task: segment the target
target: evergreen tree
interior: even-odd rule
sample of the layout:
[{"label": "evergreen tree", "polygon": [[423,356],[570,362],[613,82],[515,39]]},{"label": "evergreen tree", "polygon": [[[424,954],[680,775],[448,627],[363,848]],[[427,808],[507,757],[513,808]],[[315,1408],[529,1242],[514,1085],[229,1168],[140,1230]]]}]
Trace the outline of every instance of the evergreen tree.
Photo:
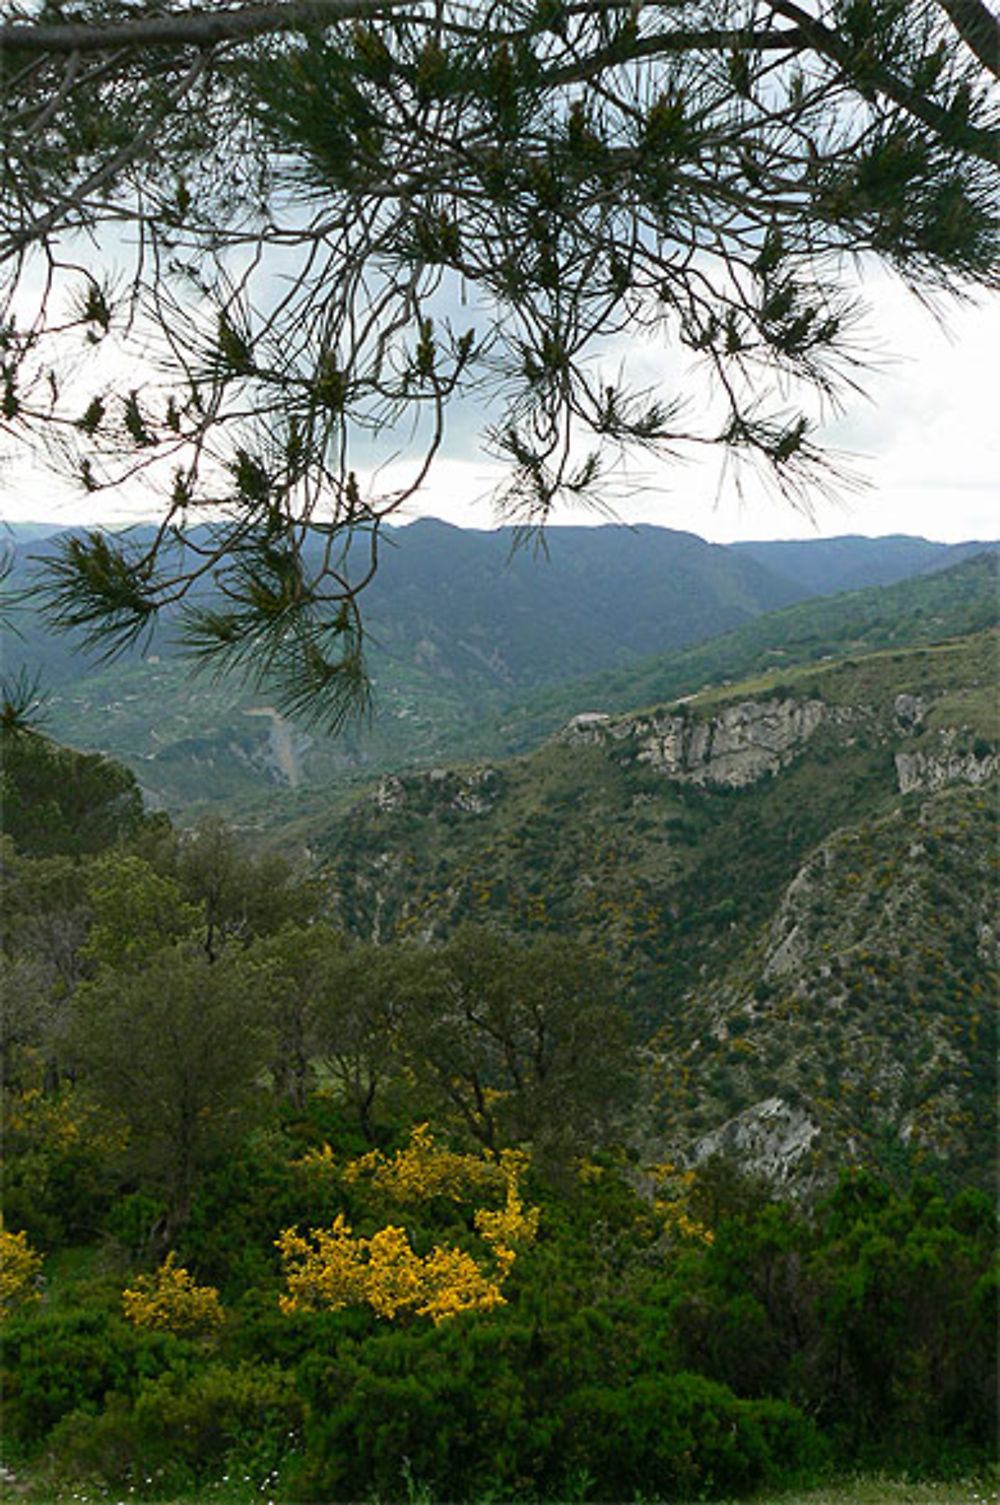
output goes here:
[{"label": "evergreen tree", "polygon": [[[761,467],[804,507],[832,473],[812,428],[818,405],[858,379],[848,260],[872,252],[919,292],[972,292],[997,288],[1000,26],[980,0],[744,0],[646,7],[631,0],[500,0],[480,7],[404,0],[288,0],[287,4],[162,12],[144,2],[120,14],[100,3],[0,26],[4,66],[1,258],[6,271],[0,409],[15,437],[53,445],[89,492],[147,470],[164,498],[163,528],[131,545],[97,533],[68,540],[48,581],[53,618],[113,650],[142,637],[160,608],[182,604],[190,648],[211,663],[275,681],[285,709],[337,718],[367,696],[358,598],[378,562],[379,526],[418,488],[442,443],[454,399],[492,401],[486,445],[509,466],[503,504],[519,522],[542,524],[558,496],[602,501],[606,464],[625,447],[671,456],[711,444]],[[678,390],[648,391],[596,360],[611,335],[678,340],[713,374],[718,401],[693,414]],[[104,342],[162,367],[162,381],[67,381],[75,330],[85,355]],[[382,490],[363,475],[372,434],[405,435],[410,473]],[[190,536],[194,507],[215,519],[208,535]],[[25,299],[43,284],[37,315],[24,318]]]}]

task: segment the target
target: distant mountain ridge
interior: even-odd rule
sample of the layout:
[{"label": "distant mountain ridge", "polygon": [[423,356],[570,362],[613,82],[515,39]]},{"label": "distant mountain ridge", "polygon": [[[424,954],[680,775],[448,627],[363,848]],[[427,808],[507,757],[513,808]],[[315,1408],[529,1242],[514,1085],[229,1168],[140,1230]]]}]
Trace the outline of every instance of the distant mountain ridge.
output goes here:
[{"label": "distant mountain ridge", "polygon": [[846,535],[829,539],[762,541],[739,541],[728,546],[741,557],[752,559],[768,570],[796,582],[804,596],[831,594],[873,586],[889,585],[911,576],[951,567],[969,557],[999,545],[986,541],[969,541],[947,545],[908,535],[889,535],[875,539],[859,535]]},{"label": "distant mountain ridge", "polygon": [[[448,679],[524,688],[627,663],[638,656],[668,650],[720,631],[801,596],[799,588],[756,562],[689,534],[655,528],[554,528],[546,534],[545,548],[516,547],[514,530],[468,531],[430,519],[384,533],[379,570],[361,599],[374,651]],[[57,547],[57,538],[40,538],[33,524],[23,545],[13,534],[19,586],[31,579],[31,559],[43,560]],[[69,673],[64,646],[45,643],[34,625],[31,645],[60,673]],[[152,649],[161,655],[170,651],[169,632],[157,631]]]},{"label": "distant mountain ridge", "polygon": [[[515,548],[515,530],[479,531],[424,518],[404,528],[385,530],[380,569],[362,598],[375,655],[447,680],[502,686],[516,692],[622,666],[649,655],[668,652],[722,633],[765,612],[817,594],[833,594],[864,585],[883,585],[955,563],[995,544],[944,545],[906,536],[710,544],[693,534],[652,526],[550,527],[541,546]],[[21,657],[53,682],[81,677],[74,637],[54,638],[29,607],[21,623],[25,639]],[[46,533],[44,522],[6,524],[15,590],[29,586],[36,563],[51,555],[65,530]],[[144,650],[161,655],[172,652],[169,627],[156,631]],[[153,531],[141,526],[131,530],[138,539]]]},{"label": "distant mountain ridge", "polygon": [[[581,709],[624,709],[660,697],[688,693],[708,681],[776,663],[808,641],[812,655],[848,650],[853,615],[874,647],[900,630],[906,642],[921,610],[932,637],[944,630],[935,618],[949,618],[956,633],[988,624],[992,586],[987,565],[955,588],[931,584],[940,574],[911,576],[911,593],[927,593],[924,602],[906,598],[906,582],[882,589],[904,593],[881,604],[877,591],[842,600],[803,601],[801,546],[752,545],[800,572],[798,582],[733,546],[710,545],[693,535],[651,527],[552,528],[543,557],[528,548],[512,553],[512,530],[481,533],[426,519],[390,533],[380,570],[365,597],[377,713],[371,726],[354,726],[334,741],[285,723],[265,696],[233,682],[195,676],[160,632],[140,654],[105,667],[78,656],[69,640],[48,634],[30,602],[13,617],[21,641],[10,640],[6,662],[38,671],[50,693],[48,728],[60,741],[120,758],[137,774],[149,798],[183,816],[196,807],[230,805],[233,811],[260,797],[269,824],[275,794],[337,784],[346,787],[383,770],[525,749]],[[835,589],[841,574],[940,569],[974,545],[947,546],[918,540],[812,540],[802,549],[819,551],[827,591]],[[10,529],[16,547],[14,589],[26,586],[29,557],[45,556],[56,545],[32,524]],[[895,614],[911,626],[893,628]]]}]

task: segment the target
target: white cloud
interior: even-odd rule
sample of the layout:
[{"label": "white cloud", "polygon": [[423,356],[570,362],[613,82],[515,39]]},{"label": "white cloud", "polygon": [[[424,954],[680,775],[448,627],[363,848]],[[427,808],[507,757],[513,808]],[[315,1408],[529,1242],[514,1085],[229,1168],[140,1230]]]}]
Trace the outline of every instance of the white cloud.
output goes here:
[{"label": "white cloud", "polygon": [[[811,520],[750,482],[741,499],[731,481],[720,490],[718,455],[699,463],[653,466],[641,459],[624,472],[609,498],[620,519],[686,529],[721,543],[735,538],[816,537],[855,531],[871,535],[904,532],[946,541],[1000,534],[999,299],[947,309],[944,329],[918,301],[883,271],[868,272],[862,288],[873,310],[866,339],[877,365],[862,381],[867,396],[852,396],[845,412],[824,431],[831,444],[852,454],[871,487],[838,503],[817,496]],[[453,415],[451,444],[406,516],[433,515],[467,526],[490,527],[495,522],[491,498],[501,477],[500,468],[475,452],[480,410],[470,405]],[[150,497],[144,488],[118,498],[83,499],[56,485],[40,466],[23,466],[7,477],[8,493],[0,497],[0,514],[10,519],[51,518],[65,524],[100,519],[118,522],[150,514]],[[642,380],[669,382],[678,391],[691,385],[686,355],[675,347],[631,346]],[[379,477],[380,490],[401,482],[406,466],[388,462]],[[599,514],[561,510],[555,522],[603,521]],[[398,447],[399,435],[381,451],[385,462]]]}]

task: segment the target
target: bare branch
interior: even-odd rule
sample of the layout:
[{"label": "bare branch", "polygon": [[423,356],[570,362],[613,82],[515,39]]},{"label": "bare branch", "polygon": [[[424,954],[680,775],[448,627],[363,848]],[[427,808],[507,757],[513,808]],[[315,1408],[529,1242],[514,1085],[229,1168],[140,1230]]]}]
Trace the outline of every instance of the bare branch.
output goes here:
[{"label": "bare branch", "polygon": [[0,54],[6,51],[18,56],[85,54],[121,48],[138,49],[153,47],[214,47],[223,43],[248,41],[257,37],[308,30],[346,20],[377,18],[410,4],[412,0],[293,0],[281,5],[243,6],[220,10],[186,12],[182,14],[143,17],[121,22],[98,21],[60,24],[9,23],[0,27]]},{"label": "bare branch", "polygon": [[1000,80],[1000,19],[979,0],[936,0],[947,14],[961,36],[980,61],[996,78]]}]

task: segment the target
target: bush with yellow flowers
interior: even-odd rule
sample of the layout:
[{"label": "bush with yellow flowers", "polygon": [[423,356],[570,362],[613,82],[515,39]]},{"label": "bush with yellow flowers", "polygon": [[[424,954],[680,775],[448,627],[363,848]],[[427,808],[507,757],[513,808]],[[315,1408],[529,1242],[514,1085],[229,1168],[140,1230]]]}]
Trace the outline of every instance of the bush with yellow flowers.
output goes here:
[{"label": "bush with yellow flowers", "polygon": [[26,1232],[13,1233],[5,1229],[0,1214],[0,1320],[7,1318],[15,1308],[39,1300],[38,1282],[42,1264],[42,1256],[29,1246]]},{"label": "bush with yellow flowers", "polygon": [[175,1255],[171,1252],[153,1275],[139,1275],[134,1286],[126,1289],[121,1296],[125,1318],[138,1327],[168,1331],[179,1335],[194,1336],[210,1333],[222,1325],[225,1319],[216,1288],[196,1285],[188,1271],[175,1263]]},{"label": "bush with yellow flowers", "polygon": [[412,1313],[439,1322],[464,1310],[487,1310],[504,1302],[500,1287],[501,1275],[493,1280],[468,1252],[437,1245],[424,1257],[414,1250],[404,1228],[390,1225],[368,1238],[354,1236],[350,1227],[340,1215],[329,1230],[313,1229],[309,1240],[286,1228],[276,1243],[282,1257],[288,1291],[278,1299],[283,1313],[339,1309],[349,1305],[368,1304],[379,1317],[390,1319]]},{"label": "bush with yellow flowers", "polygon": [[714,1239],[713,1230],[695,1214],[692,1204],[692,1197],[698,1180],[696,1171],[681,1169],[668,1161],[649,1168],[656,1188],[654,1210],[660,1219],[665,1232],[685,1240],[689,1240],[710,1245]]},{"label": "bush with yellow flowers", "polygon": [[377,1149],[344,1164],[339,1165],[329,1144],[309,1151],[294,1164],[299,1171],[316,1176],[339,1174],[347,1184],[366,1184],[392,1202],[410,1204],[442,1197],[458,1202],[467,1200],[472,1192],[489,1193],[503,1189],[504,1175],[496,1159],[451,1150],[437,1143],[426,1121],[413,1128],[409,1145],[388,1157]]},{"label": "bush with yellow flowers", "polygon": [[[505,1303],[501,1290],[519,1249],[532,1243],[537,1233],[539,1209],[524,1207],[519,1184],[529,1162],[523,1153],[509,1150],[489,1158],[457,1153],[436,1145],[426,1123],[414,1129],[409,1145],[389,1158],[376,1150],[344,1166],[342,1174],[348,1184],[368,1178],[373,1189],[401,1205],[444,1195],[460,1203],[479,1193],[502,1191],[506,1200],[500,1209],[476,1208],[473,1222],[486,1251],[481,1259],[460,1248],[436,1244],[425,1256],[416,1252],[404,1227],[390,1224],[369,1238],[357,1236],[341,1214],[329,1229],[313,1229],[307,1239],[294,1228],[285,1229],[277,1241],[288,1291],[278,1299],[284,1313],[339,1309],[347,1305],[366,1304],[379,1316],[390,1320],[407,1313],[430,1318],[436,1324],[463,1311],[484,1311]],[[333,1163],[326,1147],[312,1157],[314,1170]]]}]

